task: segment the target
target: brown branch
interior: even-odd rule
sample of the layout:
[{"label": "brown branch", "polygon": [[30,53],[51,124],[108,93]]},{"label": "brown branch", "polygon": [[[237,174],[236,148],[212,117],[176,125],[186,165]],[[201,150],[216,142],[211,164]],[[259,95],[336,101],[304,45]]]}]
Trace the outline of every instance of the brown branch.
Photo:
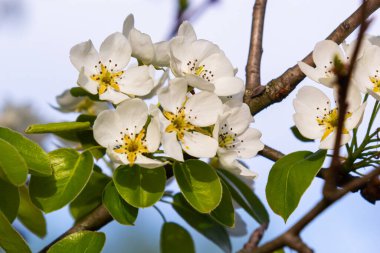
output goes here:
[{"label": "brown branch", "polygon": [[240,253],[248,252],[253,250],[253,249],[257,248],[267,228],[268,224],[264,223],[263,223],[256,229],[254,231],[251,235],[249,240],[244,246],[243,250],[240,251]]},{"label": "brown branch", "polygon": [[251,32],[250,45],[248,58],[246,68],[246,89],[244,99],[244,101],[249,101],[253,97],[258,95],[264,92],[265,88],[261,86],[260,73],[261,67],[261,59],[263,50],[262,46],[263,34],[264,22],[267,0],[256,0],[253,8],[253,12]]},{"label": "brown branch", "polygon": [[[266,86],[265,92],[257,96],[246,102],[250,107],[252,115],[254,115],[272,104],[279,102],[290,94],[291,91],[303,80],[305,76],[297,65],[295,65],[287,70],[279,77],[270,81]],[[363,6],[360,6],[355,12],[338,26],[326,39],[334,41],[339,44],[359,26],[361,22],[361,14]],[[366,14],[365,18],[367,18],[380,7],[380,0],[367,0]],[[302,61],[308,64],[313,65],[312,53],[309,53]]]}]

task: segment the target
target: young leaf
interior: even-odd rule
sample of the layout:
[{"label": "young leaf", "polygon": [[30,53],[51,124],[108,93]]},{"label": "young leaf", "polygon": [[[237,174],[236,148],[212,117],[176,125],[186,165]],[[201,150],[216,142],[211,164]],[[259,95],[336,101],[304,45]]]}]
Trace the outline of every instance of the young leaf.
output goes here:
[{"label": "young leaf", "polygon": [[32,174],[41,175],[51,175],[52,171],[48,157],[47,153],[36,143],[30,140],[19,133],[7,128],[0,127],[0,139],[2,139],[14,146],[25,160],[29,169]]},{"label": "young leaf", "polygon": [[102,197],[103,191],[106,186],[112,179],[102,173],[95,170],[95,168],[88,182],[85,187],[77,197],[70,204],[70,212],[76,221],[78,221],[89,213],[102,203]]},{"label": "young leaf", "polygon": [[100,101],[98,95],[94,95],[88,92],[82,88],[80,87],[74,87],[70,89],[70,91],[71,95],[75,97],[83,97],[87,96],[88,97],[92,100],[96,101]]},{"label": "young leaf", "polygon": [[40,209],[37,208],[31,201],[29,195],[29,191],[27,187],[23,186],[19,188],[20,198],[20,206],[18,211],[18,215],[17,217],[22,224],[32,232],[39,237],[42,238],[46,235],[47,231],[46,230],[46,221],[44,216]]},{"label": "young leaf", "polygon": [[0,138],[0,168],[5,176],[13,185],[20,186],[24,184],[27,178],[28,171],[26,162],[16,148],[6,141]]},{"label": "young leaf", "polygon": [[122,199],[117,191],[112,181],[106,187],[103,193],[103,203],[108,211],[109,211],[111,215],[115,220],[124,225],[133,225],[137,217],[138,213],[138,209],[130,205]]},{"label": "young leaf", "polygon": [[214,168],[202,161],[193,159],[195,160],[188,160],[183,163],[176,162],[173,167],[174,175],[181,190],[186,200],[198,211],[202,213],[209,213],[219,205],[222,197],[222,187],[219,178],[216,173]]},{"label": "young leaf", "polygon": [[56,123],[40,124],[31,125],[24,131],[28,134],[32,134],[51,133],[70,132],[74,132],[86,130],[90,130],[91,128],[91,123],[89,122],[58,122],[60,123]]},{"label": "young leaf", "polygon": [[166,179],[166,173],[164,168],[162,167],[151,169],[142,168],[136,164],[132,166],[119,166],[114,173],[113,177],[113,181],[115,185],[117,190],[122,198],[128,203],[133,206],[138,208],[142,208],[151,206],[159,200],[163,195],[165,187]]},{"label": "young leaf", "polygon": [[222,252],[228,253],[232,251],[232,248],[229,236],[224,227],[215,221],[207,214],[202,214],[197,211],[190,205],[186,201],[182,194],[179,193],[174,196],[173,201],[173,207],[176,212],[191,226],[196,230],[214,243],[224,251]]},{"label": "young leaf", "polygon": [[230,192],[228,188],[224,182],[220,182],[222,183],[223,191],[222,199],[220,203],[216,209],[215,209],[210,213],[211,217],[223,225],[229,227],[233,227],[235,223],[235,213],[234,208],[232,202],[232,198]]},{"label": "young leaf", "polygon": [[8,219],[11,224],[15,218],[16,218],[19,207],[20,199],[19,193],[17,187],[4,180],[0,177],[0,212],[2,212]]},{"label": "young leaf", "polygon": [[66,252],[75,253],[81,253],[85,252],[90,253],[100,253],[104,245],[105,241],[105,234],[101,232],[81,231],[67,236],[52,246],[47,252],[50,253],[68,253]]},{"label": "young leaf", "polygon": [[299,140],[303,142],[314,142],[314,140],[313,139],[309,139],[305,137],[301,134],[296,126],[293,126],[290,128],[294,136]]},{"label": "young leaf", "polygon": [[289,154],[277,161],[273,166],[269,174],[268,181],[266,188],[266,196],[269,204],[272,210],[283,218],[286,223],[288,218],[296,208],[302,196],[311,183],[323,164],[326,154],[326,150],[320,150],[315,153],[308,151],[300,151]]},{"label": "young leaf", "polygon": [[12,226],[8,220],[2,212],[0,210],[0,247],[4,249],[7,253],[31,253],[30,249],[25,241],[20,235]]},{"label": "young leaf", "polygon": [[45,177],[32,176],[31,179],[29,188],[32,201],[35,205],[47,213],[60,209],[74,199],[83,189],[89,180],[93,167],[93,158],[90,152],[87,151],[80,154],[73,149],[66,148],[62,148],[49,153],[49,156],[53,170],[53,176]]},{"label": "young leaf", "polygon": [[177,224],[172,222],[164,223],[161,231],[160,240],[161,253],[179,253],[177,252],[186,253],[195,253],[195,249],[193,241],[191,236],[184,228]]},{"label": "young leaf", "polygon": [[234,200],[254,219],[261,224],[265,223],[269,223],[269,215],[264,206],[260,200],[254,193],[252,189],[238,178],[238,177],[226,170],[220,169],[217,171],[223,181],[227,185]]}]

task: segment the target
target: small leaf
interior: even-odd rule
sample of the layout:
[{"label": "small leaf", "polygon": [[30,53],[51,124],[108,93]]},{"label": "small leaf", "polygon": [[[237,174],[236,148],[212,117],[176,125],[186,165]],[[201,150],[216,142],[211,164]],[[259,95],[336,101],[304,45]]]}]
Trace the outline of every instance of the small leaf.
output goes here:
[{"label": "small leaf", "polygon": [[232,202],[232,198],[229,190],[225,183],[222,182],[223,190],[222,200],[221,201],[217,208],[215,209],[210,213],[211,217],[223,225],[229,227],[233,227],[235,223],[235,213],[234,208]]},{"label": "small leaf", "polygon": [[48,157],[47,153],[36,143],[25,137],[21,134],[10,129],[6,128],[0,127],[0,138],[6,141],[16,148],[21,155],[25,160],[29,168],[33,174],[42,175],[51,175],[52,171]]},{"label": "small leaf", "polygon": [[58,122],[60,123],[56,123],[40,124],[31,125],[24,131],[28,134],[33,134],[50,133],[71,132],[87,130],[91,130],[91,123],[89,122]]},{"label": "small leaf", "polygon": [[96,171],[94,166],[94,170],[88,182],[85,187],[77,197],[70,204],[70,212],[76,221],[78,221],[89,213],[102,203],[102,197],[103,191],[106,186],[112,179],[100,172]]},{"label": "small leaf", "polygon": [[32,176],[30,183],[30,193],[33,203],[38,207],[47,213],[57,210],[61,208],[77,197],[79,193],[83,190],[89,179],[93,168],[93,159],[91,153],[87,151],[80,154],[73,149],[63,148],[49,153],[49,156],[53,170],[53,176],[45,177]]},{"label": "small leaf", "polygon": [[311,183],[323,164],[326,154],[326,150],[320,150],[315,153],[308,151],[300,151],[289,154],[278,160],[273,166],[269,174],[268,181],[266,188],[266,196],[269,204],[272,210],[283,218],[286,223],[288,218],[296,208],[302,196]]},{"label": "small leaf", "polygon": [[83,252],[90,253],[100,253],[104,245],[105,241],[105,234],[101,232],[81,231],[67,236],[52,246],[47,252],[50,253],[85,253]]},{"label": "small leaf", "polygon": [[167,222],[163,224],[161,232],[160,241],[161,253],[179,253],[177,252],[186,253],[195,253],[195,249],[193,241],[191,236],[184,228],[177,224],[172,222]]},{"label": "small leaf", "polygon": [[95,140],[94,138],[93,131],[92,130],[88,130],[86,131],[82,131],[77,133],[78,139],[79,140],[81,144],[83,149],[85,149],[89,150],[94,157],[94,158],[98,159],[102,158],[105,154],[106,152],[106,148],[101,147]]},{"label": "small leaf", "polygon": [[18,218],[23,225],[39,237],[42,238],[46,235],[47,231],[46,230],[46,221],[44,216],[40,209],[37,208],[31,201],[29,195],[29,191],[27,187],[23,186],[19,188],[20,198],[20,206],[18,212]]},{"label": "small leaf", "polygon": [[232,251],[232,248],[229,236],[224,227],[215,221],[207,214],[202,214],[197,211],[190,205],[186,201],[182,194],[179,193],[174,196],[173,200],[173,207],[176,212],[191,226],[196,230],[214,243],[223,250],[223,252],[228,253]]},{"label": "small leaf", "polygon": [[5,176],[13,185],[20,186],[24,184],[27,178],[28,171],[26,162],[16,148],[6,141],[0,138],[0,168]]},{"label": "small leaf", "polygon": [[293,126],[290,128],[294,136],[299,140],[303,142],[314,142],[314,140],[313,139],[309,139],[305,137],[301,134],[296,126]]},{"label": "small leaf", "polygon": [[182,163],[176,162],[173,167],[174,174],[178,184],[186,200],[198,211],[202,213],[209,213],[219,205],[222,197],[222,186],[214,168],[202,161],[193,159]]},{"label": "small leaf", "polygon": [[260,224],[269,223],[269,215],[264,206],[260,200],[255,194],[251,188],[243,182],[236,176],[228,171],[226,170],[220,169],[217,171],[223,181],[227,185],[234,200],[254,219]]},{"label": "small leaf", "polygon": [[4,249],[7,253],[31,253],[30,249],[25,241],[20,235],[12,226],[8,220],[2,212],[0,210],[0,247]]},{"label": "small leaf", "polygon": [[106,187],[103,193],[103,203],[114,219],[120,223],[124,225],[133,225],[137,217],[138,213],[138,209],[130,205],[122,199],[116,189],[115,185],[111,181]]},{"label": "small leaf", "polygon": [[0,177],[0,210],[8,219],[10,223],[12,223],[16,217],[18,212],[20,202],[20,198],[19,194],[18,189],[17,187],[4,180]]},{"label": "small leaf", "polygon": [[113,180],[117,190],[122,198],[128,203],[133,206],[138,208],[142,208],[151,206],[159,200],[163,195],[165,187],[166,179],[166,173],[164,168],[162,167],[151,169],[142,168],[136,164],[132,166],[119,166],[114,173]]},{"label": "small leaf", "polygon": [[88,92],[82,88],[80,87],[74,87],[70,89],[70,91],[71,95],[75,97],[89,97],[91,100],[96,101],[100,101],[98,95],[94,95]]}]

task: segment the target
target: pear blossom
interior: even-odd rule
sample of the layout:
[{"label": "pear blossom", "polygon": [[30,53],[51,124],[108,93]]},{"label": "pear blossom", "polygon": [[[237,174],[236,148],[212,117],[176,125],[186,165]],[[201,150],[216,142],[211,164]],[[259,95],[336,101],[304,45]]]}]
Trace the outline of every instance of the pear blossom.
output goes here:
[{"label": "pear blossom", "polygon": [[223,112],[214,127],[213,135],[218,141],[219,145],[217,153],[221,166],[225,169],[229,170],[235,174],[253,179],[256,175],[256,173],[252,172],[236,159],[248,159],[254,157],[258,152],[264,148],[264,144],[260,140],[261,134],[258,130],[248,127],[253,120],[248,105],[236,100],[231,100],[223,104]]},{"label": "pear blossom", "polygon": [[187,81],[181,78],[170,80],[169,86],[162,89],[158,92],[158,100],[164,111],[160,115],[163,135],[162,136],[162,142],[165,153],[176,160],[183,161],[182,149],[188,154],[195,157],[201,157],[210,158],[215,156],[218,146],[217,140],[212,137],[211,134],[206,128],[215,124],[222,109],[222,102],[215,94],[205,91],[196,94],[188,98],[187,95]]},{"label": "pear blossom", "polygon": [[147,95],[153,88],[154,84],[149,72],[148,66],[136,66],[124,70],[130,61],[131,55],[131,47],[129,41],[120,33],[114,33],[107,37],[101,45],[98,53],[92,44],[91,40],[78,44],[71,49],[70,54],[70,59],[72,63],[79,72],[78,85],[92,94],[99,94],[99,98],[117,104],[131,97]]},{"label": "pear blossom", "polygon": [[154,168],[162,166],[162,162],[148,157],[148,155],[157,151],[160,145],[160,131],[158,118],[152,116],[147,126],[148,118],[148,108],[145,102],[137,97],[123,102],[117,106],[116,110],[106,110],[100,113],[94,123],[93,130],[95,140],[102,146],[107,148],[107,153],[113,162],[120,164],[127,164],[131,165],[136,164],[146,168]]},{"label": "pear blossom", "polygon": [[244,85],[243,80],[235,76],[235,71],[231,63],[222,50],[218,46],[207,40],[187,40],[182,37],[176,37],[170,44],[170,66],[173,73],[176,77],[184,77],[189,85],[202,90],[211,91],[220,96],[229,96],[237,94],[243,89]]},{"label": "pear blossom", "polygon": [[[338,108],[332,108],[330,100],[324,93],[315,87],[305,86],[299,90],[293,102],[294,108],[296,113],[293,116],[296,126],[303,136],[310,139],[319,139],[321,140],[319,148],[324,149],[333,149],[336,137],[336,133],[338,124]],[[351,85],[348,91],[347,98],[348,106],[345,118],[340,146],[346,144],[351,138],[349,131],[357,127],[361,122],[366,104],[366,103],[361,104],[361,97],[360,93],[355,87]],[[334,95],[336,101],[337,99],[337,93],[335,90]]]}]

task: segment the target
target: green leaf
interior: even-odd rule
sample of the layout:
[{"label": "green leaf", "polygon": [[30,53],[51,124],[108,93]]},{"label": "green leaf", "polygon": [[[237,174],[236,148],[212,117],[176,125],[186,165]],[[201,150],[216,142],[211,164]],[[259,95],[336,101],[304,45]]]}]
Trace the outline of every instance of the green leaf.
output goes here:
[{"label": "green leaf", "polygon": [[294,136],[299,140],[303,142],[314,142],[314,140],[313,139],[309,139],[305,137],[301,134],[296,126],[293,126],[290,128]]},{"label": "green leaf", "polygon": [[74,87],[70,89],[70,91],[71,95],[75,97],[88,97],[92,100],[96,101],[100,101],[98,95],[94,95],[88,92],[82,88],[80,87]]},{"label": "green leaf", "polygon": [[23,185],[26,181],[28,172],[27,165],[24,159],[21,155],[16,148],[6,141],[0,138],[0,169],[8,180],[14,185],[19,186]]},{"label": "green leaf", "polygon": [[284,249],[282,248],[277,250],[276,250],[271,253],[285,253]]},{"label": "green leaf", "polygon": [[228,187],[233,198],[248,214],[260,224],[269,223],[269,215],[265,207],[260,200],[254,193],[252,189],[238,178],[237,176],[226,170],[220,169],[217,171],[221,178]]},{"label": "green leaf", "polygon": [[219,205],[222,197],[222,186],[214,168],[202,161],[194,159],[190,159],[183,163],[176,162],[173,167],[174,175],[181,190],[186,200],[198,211],[202,213],[209,213]]},{"label": "green leaf", "polygon": [[81,192],[75,199],[75,200],[70,203],[70,212],[76,221],[78,221],[84,217],[102,203],[102,197],[103,191],[106,186],[112,179],[102,173],[95,170],[95,168],[88,182],[85,187]]},{"label": "green leaf", "polygon": [[56,123],[40,124],[31,125],[24,131],[28,134],[33,134],[50,133],[71,132],[87,130],[91,130],[91,123],[89,122],[58,122],[60,123]]},{"label": "green leaf", "polygon": [[4,214],[0,211],[0,247],[4,249],[7,253],[31,253],[30,249],[25,241],[20,235],[12,226]]},{"label": "green leaf", "polygon": [[18,189],[17,187],[4,180],[0,177],[0,210],[8,219],[10,223],[14,222],[12,221],[16,218],[18,211],[20,202],[20,198],[19,194]]},{"label": "green leaf", "polygon": [[116,189],[115,185],[111,181],[106,187],[103,193],[103,203],[113,218],[120,223],[124,225],[133,225],[137,217],[138,213],[138,209],[130,205],[122,199]]},{"label": "green leaf", "polygon": [[47,153],[36,143],[25,137],[21,134],[10,129],[6,128],[0,127],[0,138],[6,141],[15,147],[24,159],[26,162],[28,167],[31,171],[31,173],[39,175],[51,175],[52,171],[48,157]]},{"label": "green leaf", "polygon": [[232,202],[232,198],[229,190],[225,183],[222,182],[223,190],[222,200],[221,201],[217,208],[213,210],[210,214],[212,218],[213,218],[220,223],[228,227],[233,227],[235,223],[235,213],[234,208]]},{"label": "green leaf", "polygon": [[105,241],[105,234],[101,232],[81,231],[67,236],[52,246],[47,252],[50,253],[69,253],[67,252],[74,253],[100,253],[104,245]]},{"label": "green leaf", "polygon": [[89,150],[94,157],[94,158],[98,159],[102,158],[105,154],[106,152],[106,148],[99,146],[99,144],[95,141],[94,137],[93,132],[92,130],[88,130],[86,131],[82,131],[77,133],[78,139],[79,140],[81,144],[83,149],[85,149]]},{"label": "green leaf", "polygon": [[29,195],[29,191],[27,187],[23,186],[19,188],[20,198],[20,206],[18,212],[18,218],[23,225],[36,235],[41,238],[42,238],[46,235],[47,231],[45,218],[41,210],[36,207],[31,201]]},{"label": "green leaf", "polygon": [[172,222],[165,222],[162,228],[160,237],[160,241],[161,253],[179,253],[177,252],[186,253],[195,253],[195,249],[193,241],[191,236],[184,228],[177,224]]},{"label": "green leaf", "polygon": [[133,206],[138,208],[142,208],[151,206],[159,200],[163,195],[165,187],[166,179],[166,173],[164,168],[162,167],[151,169],[142,168],[136,164],[132,166],[119,166],[114,173],[113,180],[117,190],[122,198],[128,203]]},{"label": "green leaf", "polygon": [[89,179],[93,168],[93,159],[91,153],[87,151],[80,154],[73,149],[63,148],[49,153],[49,157],[53,168],[53,176],[45,177],[32,176],[31,179],[29,188],[32,201],[38,207],[47,213],[57,210],[61,208],[77,197],[79,193],[83,190]]},{"label": "green leaf", "polygon": [[214,243],[221,248],[224,252],[228,253],[232,251],[232,248],[229,236],[227,232],[224,227],[215,221],[207,214],[202,214],[197,211],[190,205],[186,201],[182,194],[179,193],[174,196],[173,200],[173,207],[176,212],[191,226],[196,230]]},{"label": "green leaf", "polygon": [[289,154],[278,160],[273,166],[269,174],[268,181],[266,188],[266,196],[269,204],[272,210],[283,218],[285,222],[291,214],[296,208],[302,196],[311,183],[323,164],[326,154],[326,150],[320,150],[315,153],[308,151],[300,151]]}]

